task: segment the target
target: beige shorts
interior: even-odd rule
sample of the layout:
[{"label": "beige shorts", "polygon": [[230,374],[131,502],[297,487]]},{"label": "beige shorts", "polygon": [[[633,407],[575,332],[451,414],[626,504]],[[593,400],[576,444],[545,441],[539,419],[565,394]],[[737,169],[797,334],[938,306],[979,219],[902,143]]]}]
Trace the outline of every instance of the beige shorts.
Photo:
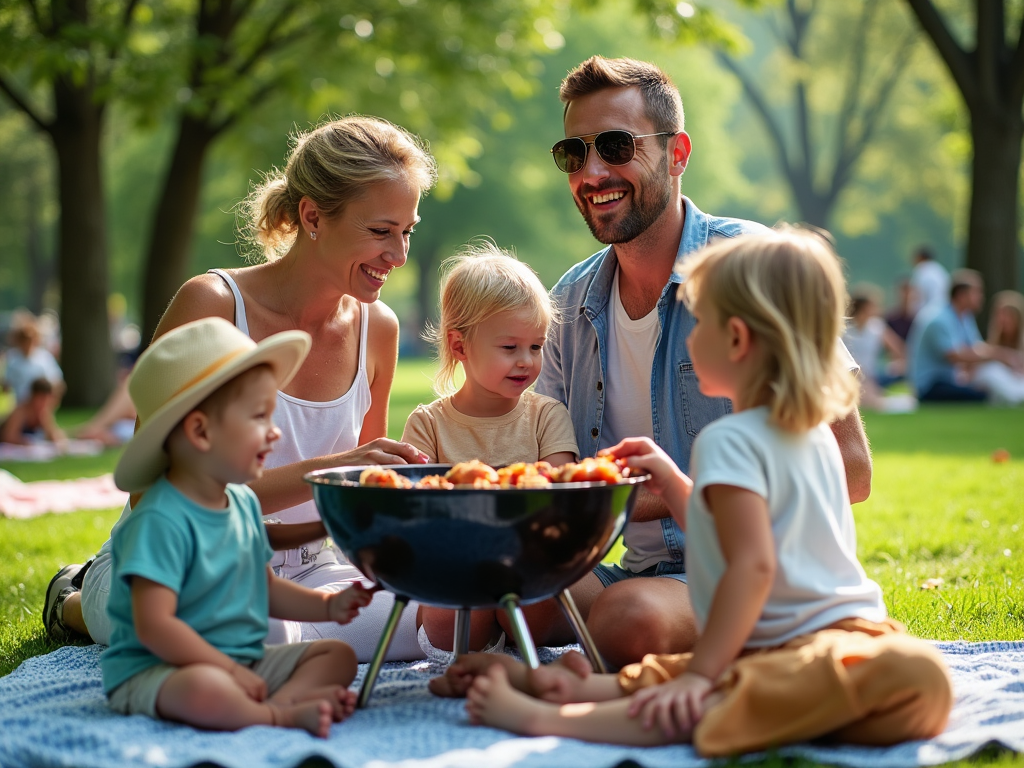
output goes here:
[{"label": "beige shorts", "polygon": [[[160,663],[141,672],[130,678],[108,694],[108,703],[111,709],[122,714],[144,714],[154,718],[159,718],[156,708],[158,695],[163,685],[170,676],[181,668],[168,664]],[[265,646],[263,657],[249,664],[249,668],[266,681],[268,696],[276,692],[292,675],[293,671],[312,642],[303,642],[287,645]]]}]

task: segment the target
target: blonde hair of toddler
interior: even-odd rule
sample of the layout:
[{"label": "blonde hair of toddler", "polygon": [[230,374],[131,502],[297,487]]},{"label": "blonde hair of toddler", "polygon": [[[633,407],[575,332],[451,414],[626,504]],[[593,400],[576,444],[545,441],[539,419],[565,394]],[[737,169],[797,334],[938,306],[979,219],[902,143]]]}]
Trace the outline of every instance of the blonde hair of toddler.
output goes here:
[{"label": "blonde hair of toddler", "polygon": [[785,226],[764,234],[741,236],[718,242],[693,255],[677,268],[684,278],[678,294],[691,306],[699,294],[717,309],[722,324],[734,316],[746,323],[764,356],[764,362],[743,394],[750,402],[769,405],[771,421],[784,431],[800,432],[847,415],[856,406],[859,388],[854,374],[847,367],[847,360],[840,352],[840,338],[845,326],[844,310],[848,300],[840,259],[822,234]]},{"label": "blonde hair of toddler", "polygon": [[423,337],[435,347],[439,368],[434,379],[434,389],[439,396],[448,396],[456,391],[455,376],[459,363],[451,351],[448,341],[448,333],[453,330],[461,332],[467,344],[472,345],[474,329],[498,313],[526,308],[532,311],[534,320],[546,328],[556,319],[556,313],[545,288],[534,270],[509,251],[499,248],[488,239],[469,244],[443,263],[439,299],[440,316],[438,323],[427,327]]}]

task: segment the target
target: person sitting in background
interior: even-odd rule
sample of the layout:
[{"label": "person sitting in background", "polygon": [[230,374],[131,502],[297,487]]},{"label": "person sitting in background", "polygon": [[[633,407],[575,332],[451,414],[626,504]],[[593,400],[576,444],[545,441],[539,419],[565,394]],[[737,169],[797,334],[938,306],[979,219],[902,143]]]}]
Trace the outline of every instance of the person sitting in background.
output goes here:
[{"label": "person sitting in background", "polygon": [[16,314],[9,336],[10,347],[5,354],[5,369],[3,379],[4,390],[13,390],[16,406],[30,398],[32,383],[41,378],[48,380],[52,385],[52,391],[55,397],[55,407],[63,394],[64,386],[63,373],[53,354],[41,344],[42,336],[38,320],[31,312],[24,311]]},{"label": "person sitting in background", "polygon": [[919,401],[984,401],[988,396],[988,392],[970,381],[971,371],[979,364],[995,360],[1012,365],[1013,354],[1009,349],[988,345],[982,339],[974,316],[981,309],[984,299],[982,277],[976,270],[962,269],[953,273],[949,304],[937,311],[919,313],[913,324],[908,340],[910,376]]},{"label": "person sitting in background", "polygon": [[1015,291],[1007,290],[994,294],[987,339],[988,346],[998,350],[1005,350],[1005,360],[994,360],[983,363],[975,369],[972,379],[973,383],[987,391],[992,402],[996,404],[1016,405],[1024,401],[1024,296]]},{"label": "person sitting in background", "polygon": [[885,322],[899,338],[905,342],[914,318],[914,294],[908,277],[902,277],[897,283],[897,303],[885,316]]},{"label": "person sitting in background", "polygon": [[57,399],[53,385],[46,377],[41,377],[30,383],[29,394],[23,401],[19,402],[0,424],[0,442],[18,445],[28,445],[43,439],[51,441],[59,447],[66,444],[67,439],[65,434],[56,423],[54,416]]},{"label": "person sitting in background", "polygon": [[[871,284],[862,284],[854,289],[848,311],[850,317],[842,338],[860,368],[861,403],[863,407],[880,411],[910,410],[916,405],[915,401],[897,397],[887,399],[884,390],[887,386],[901,379],[905,368],[905,346],[902,339],[879,317],[881,302],[881,289]],[[888,354],[889,362],[885,369],[881,368],[883,350]]]},{"label": "person sitting in background", "polygon": [[127,384],[130,369],[119,373],[118,381],[104,404],[89,421],[77,428],[74,433],[77,438],[97,440],[107,446],[118,446],[130,440],[134,431],[136,415],[135,408],[128,393]]},{"label": "person sitting in background", "polygon": [[950,275],[942,264],[937,262],[929,248],[922,246],[916,250],[913,258],[914,264],[910,278],[910,284],[913,291],[913,310],[915,315],[927,310],[932,311],[937,311],[943,307],[948,299],[950,287]]}]

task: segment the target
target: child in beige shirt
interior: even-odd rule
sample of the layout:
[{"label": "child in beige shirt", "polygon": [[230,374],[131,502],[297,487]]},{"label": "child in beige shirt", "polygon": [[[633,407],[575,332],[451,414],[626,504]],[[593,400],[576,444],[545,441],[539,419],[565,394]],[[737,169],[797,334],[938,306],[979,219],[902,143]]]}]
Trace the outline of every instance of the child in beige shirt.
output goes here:
[{"label": "child in beige shirt", "polygon": [[[416,408],[408,419],[402,439],[429,455],[431,462],[452,464],[477,459],[494,466],[544,460],[556,466],[576,459],[578,450],[569,413],[561,402],[528,390],[540,373],[543,348],[554,312],[545,288],[531,267],[486,241],[449,260],[440,292],[440,323],[428,333],[437,350],[440,366],[434,386],[442,398]],[[425,607],[421,611],[420,642],[429,656],[435,648],[451,650],[453,643],[454,611]],[[472,613],[470,647],[476,649],[500,644],[503,616],[483,610]],[[542,604],[525,609],[528,624],[531,612],[558,617],[558,611]],[[457,388],[455,373],[461,363],[466,378]]]}]

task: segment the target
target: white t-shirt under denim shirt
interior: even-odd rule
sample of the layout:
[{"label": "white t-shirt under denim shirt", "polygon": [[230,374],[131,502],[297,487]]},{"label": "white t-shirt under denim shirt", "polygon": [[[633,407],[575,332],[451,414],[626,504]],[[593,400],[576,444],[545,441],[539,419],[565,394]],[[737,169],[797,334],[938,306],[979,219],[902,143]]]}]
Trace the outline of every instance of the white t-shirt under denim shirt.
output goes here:
[{"label": "white t-shirt under denim shirt", "polygon": [[[621,302],[619,272],[616,268],[609,300],[610,321],[608,326],[607,345],[606,405],[600,447],[608,448],[629,437],[643,436],[653,439],[654,433],[651,403],[652,371],[656,347],[661,330],[657,306],[636,321],[630,318]],[[662,520],[627,523],[622,539],[626,549],[620,565],[628,570],[638,572],[667,559]]]},{"label": "white t-shirt under denim shirt", "polygon": [[747,648],[774,647],[800,635],[820,630],[844,618],[861,618],[878,622],[887,616],[879,586],[867,577],[856,556],[856,535],[842,458],[832,430],[823,423],[803,434],[788,433],[770,424],[768,407],[760,407],[724,416],[703,429],[695,441],[691,466],[696,484],[687,510],[686,551],[688,583],[699,630],[704,631],[713,597],[726,566],[717,537],[715,523],[704,498],[704,490],[711,485],[730,485],[751,491],[767,500],[777,563],[774,581],[759,619],[746,643]]}]

